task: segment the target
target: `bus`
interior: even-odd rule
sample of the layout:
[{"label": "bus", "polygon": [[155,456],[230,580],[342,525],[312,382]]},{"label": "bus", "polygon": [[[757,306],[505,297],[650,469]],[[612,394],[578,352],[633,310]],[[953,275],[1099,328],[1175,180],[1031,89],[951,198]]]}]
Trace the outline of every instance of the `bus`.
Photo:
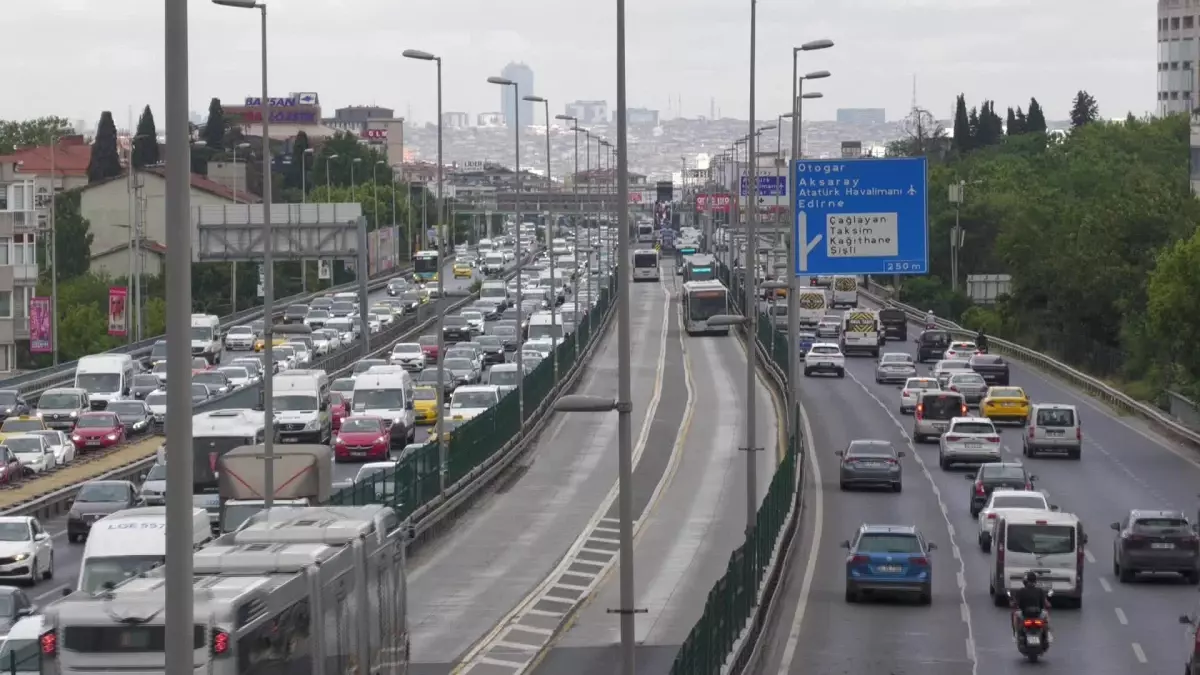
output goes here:
[{"label": "bus", "polygon": [[716,261],[712,256],[706,255],[694,255],[685,262],[684,273],[684,282],[697,281],[706,281],[716,279]]},{"label": "bus", "polygon": [[437,282],[441,268],[438,250],[425,250],[423,251],[418,251],[413,261],[414,265],[414,279],[419,282]]},{"label": "bus", "polygon": [[654,223],[640,223],[637,225],[636,236],[636,241],[639,243],[654,243],[656,240],[656,235]]},{"label": "bus", "polygon": [[729,327],[708,327],[707,320],[716,315],[729,314],[728,297],[728,290],[721,282],[714,280],[688,281],[684,283],[682,297],[686,332],[690,335],[709,334],[729,335]]},{"label": "bus", "polygon": [[659,253],[653,249],[638,249],[633,252],[633,282],[646,280],[655,281],[659,280]]},{"label": "bus", "polygon": [[685,265],[687,257],[695,255],[698,253],[697,247],[689,244],[677,247],[675,251],[675,263],[678,276],[683,274],[683,269]]}]

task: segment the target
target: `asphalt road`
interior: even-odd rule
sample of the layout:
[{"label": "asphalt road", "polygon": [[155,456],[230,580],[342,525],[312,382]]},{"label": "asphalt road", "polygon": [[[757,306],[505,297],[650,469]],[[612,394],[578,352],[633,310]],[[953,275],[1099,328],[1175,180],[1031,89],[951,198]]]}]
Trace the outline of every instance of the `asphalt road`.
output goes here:
[{"label": "asphalt road", "polygon": [[[1023,661],[1012,642],[1008,611],[992,605],[987,592],[987,555],[979,550],[967,503],[970,488],[961,471],[942,471],[936,464],[936,444],[909,445],[912,419],[897,412],[899,386],[874,384],[872,359],[849,357],[846,379],[809,378],[802,381],[802,398],[815,443],[816,466],[810,472],[802,534],[787,572],[781,609],[766,636],[766,652],[759,672],[769,675],[889,673],[895,675],[1004,675],[1034,668]],[[1112,675],[1179,673],[1188,647],[1176,617],[1196,610],[1196,589],[1174,578],[1120,584],[1111,571],[1113,533],[1107,526],[1135,508],[1172,508],[1194,513],[1200,481],[1200,460],[1195,453],[1158,436],[1138,421],[1122,417],[1072,388],[1024,365],[1012,363],[1012,384],[1023,387],[1034,401],[1077,405],[1083,423],[1084,443],[1081,462],[1055,458],[1024,459],[1053,503],[1081,518],[1090,537],[1085,566],[1083,608],[1052,611],[1053,647],[1036,667],[1038,673]],[[844,598],[844,553],[838,546],[861,522],[914,524],[941,547],[934,554],[934,593],[931,607],[892,603],[846,605]],[[837,488],[835,451],[856,438],[887,438],[910,453],[903,463],[905,484],[903,493],[842,492]],[[1006,460],[1021,461],[1021,428],[1008,426],[1002,431]],[[913,343],[890,342],[885,351],[913,352]]]},{"label": "asphalt road", "polygon": [[[617,432],[616,413],[604,414],[559,414],[550,420],[533,447],[516,462],[506,477],[450,530],[410,560],[409,624],[412,636],[412,675],[439,675],[450,672],[462,656],[544,579],[588,522],[615,482]],[[667,297],[659,285],[640,284],[633,288],[634,429],[642,428],[658,375],[658,363],[666,351],[662,328],[667,309]],[[618,351],[615,330],[610,330],[588,364],[576,392],[616,396]],[[683,402],[679,406],[661,405],[655,418],[673,415],[677,421]]]}]

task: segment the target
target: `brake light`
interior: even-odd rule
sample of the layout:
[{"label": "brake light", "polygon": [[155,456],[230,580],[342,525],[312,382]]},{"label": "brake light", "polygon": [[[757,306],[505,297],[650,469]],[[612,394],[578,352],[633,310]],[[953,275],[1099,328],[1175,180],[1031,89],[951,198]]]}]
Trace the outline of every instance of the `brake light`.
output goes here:
[{"label": "brake light", "polygon": [[851,564],[865,564],[869,561],[869,557],[864,555],[853,555],[848,562]]},{"label": "brake light", "polygon": [[917,405],[915,412],[915,416],[917,420],[923,419],[924,415],[924,408],[923,403]]},{"label": "brake light", "polygon": [[1124,539],[1131,541],[1142,541],[1146,539],[1146,537],[1139,534],[1135,534],[1131,532],[1127,532],[1122,535]]},{"label": "brake light", "polygon": [[1084,571],[1085,550],[1081,542],[1078,546],[1076,557],[1077,572],[1076,585],[1081,585]]},{"label": "brake light", "polygon": [[956,435],[945,435],[945,440],[949,442],[957,442],[963,440],[963,437]]},{"label": "brake light", "polygon": [[993,512],[987,514],[987,518],[988,520],[992,520],[996,519],[996,514]]},{"label": "brake light", "polygon": [[957,387],[955,385],[951,385],[949,388],[949,391],[956,392],[958,391]]},{"label": "brake light", "polygon": [[1076,437],[1078,441],[1082,441],[1082,432],[1081,427],[1077,427],[1076,430]]},{"label": "brake light", "polygon": [[989,436],[985,438],[989,442],[995,443],[999,443],[1001,439],[1000,438],[999,436]]},{"label": "brake light", "polygon": [[57,650],[57,635],[52,631],[41,635],[39,639],[41,651],[42,655],[46,657],[55,657]]},{"label": "brake light", "polygon": [[982,481],[977,481],[975,484],[975,494],[981,496],[986,494]]},{"label": "brake light", "polygon": [[1042,628],[1044,625],[1044,621],[1041,619],[1024,619],[1024,628]]},{"label": "brake light", "polygon": [[230,637],[228,633],[218,630],[214,630],[212,637],[212,655],[219,656],[225,654],[229,651],[230,645]]},{"label": "brake light", "polygon": [[961,405],[961,416],[968,416],[968,407],[965,403]]},{"label": "brake light", "polygon": [[916,566],[928,566],[930,561],[925,557],[916,557],[909,559],[909,564]]},{"label": "brake light", "polygon": [[1033,439],[1035,438],[1035,426],[1031,425],[1028,428],[1028,438],[1032,440]]}]

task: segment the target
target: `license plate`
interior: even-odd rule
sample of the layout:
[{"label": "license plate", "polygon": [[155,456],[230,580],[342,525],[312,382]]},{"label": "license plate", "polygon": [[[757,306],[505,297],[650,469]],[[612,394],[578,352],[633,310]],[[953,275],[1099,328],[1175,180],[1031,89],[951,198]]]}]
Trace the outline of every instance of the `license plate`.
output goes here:
[{"label": "license plate", "polygon": [[977,442],[969,442],[965,444],[965,448],[972,449],[980,449],[982,446],[982,444]]},{"label": "license plate", "polygon": [[1151,543],[1151,549],[1166,550],[1174,549],[1175,545],[1172,543]]},{"label": "license plate", "polygon": [[282,442],[287,443],[297,443],[299,439],[296,437],[282,437]]},{"label": "license plate", "polygon": [[1063,436],[1065,432],[1062,430],[1047,430],[1047,436],[1054,436],[1059,437]]},{"label": "license plate", "polygon": [[365,450],[355,450],[351,452],[355,456],[365,456],[369,453]]},{"label": "license plate", "polygon": [[876,570],[881,573],[899,573],[902,568],[898,565],[884,565],[876,567]]},{"label": "license plate", "polygon": [[1026,644],[1032,646],[1039,646],[1041,642],[1041,637],[1038,635],[1027,635],[1026,638]]},{"label": "license plate", "polygon": [[935,430],[943,431],[948,428],[948,424],[944,423],[934,423],[933,426]]},{"label": "license plate", "polygon": [[818,365],[820,366],[831,367],[833,364],[830,362],[819,362]]},{"label": "license plate", "polygon": [[91,440],[87,440],[86,443],[87,446],[97,446],[101,445],[101,441],[97,439],[93,439]]}]

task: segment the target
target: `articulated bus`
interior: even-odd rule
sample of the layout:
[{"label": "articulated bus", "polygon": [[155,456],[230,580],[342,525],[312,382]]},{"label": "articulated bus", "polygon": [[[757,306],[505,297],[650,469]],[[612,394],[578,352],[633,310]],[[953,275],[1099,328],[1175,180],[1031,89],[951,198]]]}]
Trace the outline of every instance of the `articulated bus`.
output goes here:
[{"label": "articulated bus", "polygon": [[437,282],[441,268],[438,250],[424,250],[417,252],[414,258],[414,279],[419,282]]},{"label": "articulated bus", "polygon": [[687,257],[695,255],[698,253],[698,249],[692,245],[676,247],[675,254],[676,275],[682,275],[685,265]]},{"label": "articulated bus", "polygon": [[638,249],[633,252],[633,266],[632,275],[633,281],[641,281],[645,280],[656,281],[660,279],[659,264],[659,253],[653,249]]},{"label": "articulated bus", "polygon": [[636,241],[639,243],[648,243],[653,244],[656,240],[656,235],[654,223],[640,223],[637,225],[636,236]]},{"label": "articulated bus", "polygon": [[706,281],[690,281],[684,283],[682,297],[686,332],[690,335],[707,334],[729,335],[729,327],[708,327],[708,319],[716,315],[729,314],[728,291],[721,282],[714,280]]},{"label": "articulated bus", "polygon": [[712,256],[706,255],[694,255],[686,261],[684,269],[684,282],[699,281],[707,281],[716,279],[716,261]]}]

